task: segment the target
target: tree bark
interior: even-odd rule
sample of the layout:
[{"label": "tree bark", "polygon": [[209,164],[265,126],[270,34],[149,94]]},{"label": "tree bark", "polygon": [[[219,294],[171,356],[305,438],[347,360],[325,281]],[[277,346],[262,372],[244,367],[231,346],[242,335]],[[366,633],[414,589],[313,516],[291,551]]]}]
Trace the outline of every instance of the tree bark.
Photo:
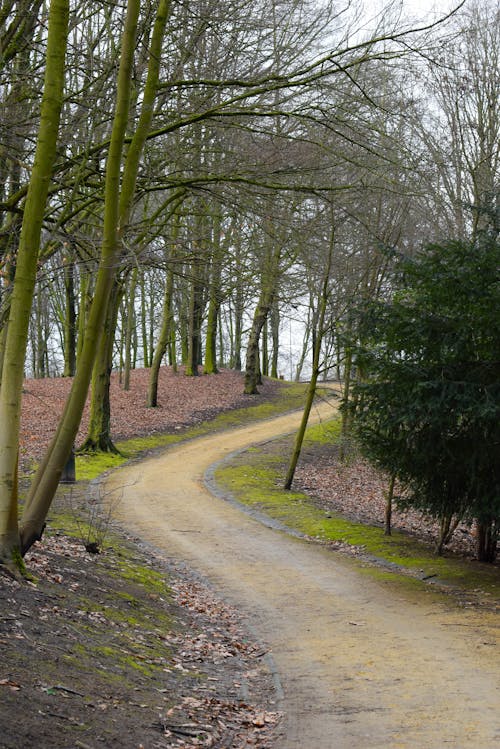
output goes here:
[{"label": "tree bark", "polygon": [[0,561],[10,566],[15,565],[19,558],[20,544],[17,515],[17,474],[20,418],[25,356],[36,275],[42,224],[56,150],[60,116],[63,99],[65,62],[69,9],[67,0],[52,0],[49,13],[46,62],[40,121],[35,156],[24,211],[5,346],[0,395]]},{"label": "tree bark", "polygon": [[244,394],[258,394],[258,384],[260,376],[259,347],[259,341],[262,329],[269,313],[271,306],[272,299],[269,299],[268,294],[262,293],[255,311],[247,347],[244,387]]},{"label": "tree bark", "polygon": [[126,306],[126,323],[125,340],[124,367],[123,388],[126,392],[130,390],[130,374],[132,366],[132,347],[133,333],[135,326],[135,297],[137,285],[138,271],[136,266],[132,272],[130,283],[128,289],[128,300]]},{"label": "tree bark", "polygon": [[129,117],[130,94],[136,34],[140,4],[140,0],[128,0],[127,11],[122,40],[116,99],[116,104],[106,170],[103,239],[102,248],[94,295],[87,322],[84,340],[71,390],[55,435],[34,478],[26,502],[21,523],[21,549],[24,554],[42,534],[46,516],[59,482],[62,471],[68,459],[77,433],[86,399],[94,362],[101,335],[120,251],[119,232],[120,183],[123,148]]},{"label": "tree bark", "polygon": [[323,278],[316,319],[312,321],[313,348],[313,355],[311,379],[307,390],[306,401],[300,426],[295,439],[294,447],[284,485],[286,491],[291,488],[301,451],[308,420],[313,403],[320,370],[320,356],[324,330],[325,320],[329,297],[330,276],[333,258],[334,240],[334,228],[332,224],[329,250]]},{"label": "tree bark", "polygon": [[122,290],[118,281],[116,279],[109,299],[105,325],[101,337],[93,369],[92,377],[89,428],[86,439],[79,449],[79,452],[104,452],[119,453],[111,438],[111,422],[110,381],[112,368],[113,350],[116,326]]},{"label": "tree bark", "polygon": [[213,240],[212,261],[207,319],[207,326],[205,344],[204,374],[215,374],[218,372],[217,363],[217,339],[219,316],[221,301],[221,280],[223,256],[226,243],[221,243],[221,217],[220,212],[215,215],[213,223]]},{"label": "tree bark", "polygon": [[64,268],[65,308],[64,319],[64,364],[63,377],[73,377],[76,369],[76,337],[77,333],[76,322],[76,306],[75,283],[75,266],[73,258],[69,256],[69,250],[63,258]]},{"label": "tree bark", "polygon": [[168,269],[163,304],[161,327],[151,366],[147,398],[147,406],[152,408],[158,406],[158,382],[161,363],[166,352],[172,336],[172,305],[173,285],[174,277],[172,268]]},{"label": "tree bark", "polygon": [[395,476],[393,473],[390,477],[388,489],[385,495],[386,504],[385,502],[384,524],[384,535],[390,536],[392,533],[392,513],[394,492],[395,480]]},{"label": "tree bark", "polygon": [[478,561],[492,563],[496,560],[499,531],[498,521],[491,519],[478,522],[477,527],[477,555]]}]

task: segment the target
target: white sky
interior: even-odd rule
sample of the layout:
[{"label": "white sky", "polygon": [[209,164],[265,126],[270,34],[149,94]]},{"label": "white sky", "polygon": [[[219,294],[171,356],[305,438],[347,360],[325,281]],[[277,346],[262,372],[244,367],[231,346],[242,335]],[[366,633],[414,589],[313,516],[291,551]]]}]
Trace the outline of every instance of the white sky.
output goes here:
[{"label": "white sky", "polygon": [[[460,0],[364,0],[364,16],[368,19],[375,19],[379,13],[390,5],[394,8],[395,13],[401,13],[402,17],[418,23],[436,20],[444,16],[455,8],[460,4]],[[465,5],[467,5],[467,0],[465,0]]]}]

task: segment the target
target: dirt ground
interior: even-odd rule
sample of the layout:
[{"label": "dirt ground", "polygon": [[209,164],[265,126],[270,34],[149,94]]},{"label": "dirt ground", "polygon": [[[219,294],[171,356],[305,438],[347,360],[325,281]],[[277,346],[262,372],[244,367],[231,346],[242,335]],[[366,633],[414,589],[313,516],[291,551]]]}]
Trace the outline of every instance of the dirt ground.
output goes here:
[{"label": "dirt ground", "polygon": [[[22,584],[0,575],[0,749],[24,749],[33,745],[41,749],[94,749],[98,747],[128,749],[160,749],[204,746],[237,749],[250,746],[265,749],[273,745],[272,735],[280,717],[276,709],[275,687],[264,647],[243,627],[240,617],[182,564],[141,545],[140,540],[112,534],[105,526],[104,554],[91,554],[84,550],[81,524],[76,522],[84,484],[67,501],[67,490],[61,489],[42,543],[37,544],[25,560],[34,582]],[[160,408],[146,409],[147,370],[133,371],[131,392],[124,393],[115,375],[112,382],[113,437],[117,439],[158,432],[174,432],[225,411],[252,404],[254,399],[242,395],[242,375],[228,370],[215,377],[188,378],[162,367],[160,379]],[[71,383],[70,379],[27,380],[24,394],[21,462],[25,471],[40,457],[52,434]],[[260,400],[274,397],[280,385],[266,380]],[[79,439],[83,438],[88,417],[87,409]]]},{"label": "dirt ground", "polygon": [[60,533],[47,538],[32,551],[26,561],[37,582],[25,584],[0,576],[0,748],[9,749],[36,747],[43,749],[142,749],[164,749],[176,747],[272,747],[272,732],[278,721],[273,683],[263,646],[243,630],[238,614],[185,569],[123,538],[109,536],[104,554],[88,554],[81,543]]}]

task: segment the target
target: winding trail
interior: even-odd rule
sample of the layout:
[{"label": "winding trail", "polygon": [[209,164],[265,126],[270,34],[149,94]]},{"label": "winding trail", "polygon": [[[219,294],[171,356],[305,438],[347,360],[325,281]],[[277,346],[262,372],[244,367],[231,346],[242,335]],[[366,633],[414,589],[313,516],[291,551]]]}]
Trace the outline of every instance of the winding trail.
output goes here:
[{"label": "winding trail", "polygon": [[[286,713],[278,749],[373,749],[377,748],[454,749],[493,749],[500,746],[500,657],[497,640],[499,617],[476,610],[458,609],[446,598],[410,585],[394,586],[367,574],[352,560],[267,527],[208,491],[203,480],[209,467],[232,452],[296,429],[300,415],[293,414],[194,440],[112,473],[105,491],[115,490],[123,495],[115,515],[121,524],[170,556],[183,561],[209,579],[216,589],[244,614],[257,636],[270,647],[283,692],[280,707]],[[331,414],[331,404],[323,404],[312,416],[311,421]]]}]

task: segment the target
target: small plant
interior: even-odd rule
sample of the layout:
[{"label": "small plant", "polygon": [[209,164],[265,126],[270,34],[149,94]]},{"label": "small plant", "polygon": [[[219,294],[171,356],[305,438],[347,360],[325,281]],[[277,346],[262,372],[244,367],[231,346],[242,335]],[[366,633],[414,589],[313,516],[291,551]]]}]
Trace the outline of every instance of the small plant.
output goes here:
[{"label": "small plant", "polygon": [[90,485],[89,490],[83,495],[78,495],[72,490],[64,496],[65,503],[77,527],[79,535],[87,553],[97,554],[101,552],[104,546],[106,537],[108,536],[114,512],[122,497],[122,486],[105,493],[102,483],[97,482]]}]

